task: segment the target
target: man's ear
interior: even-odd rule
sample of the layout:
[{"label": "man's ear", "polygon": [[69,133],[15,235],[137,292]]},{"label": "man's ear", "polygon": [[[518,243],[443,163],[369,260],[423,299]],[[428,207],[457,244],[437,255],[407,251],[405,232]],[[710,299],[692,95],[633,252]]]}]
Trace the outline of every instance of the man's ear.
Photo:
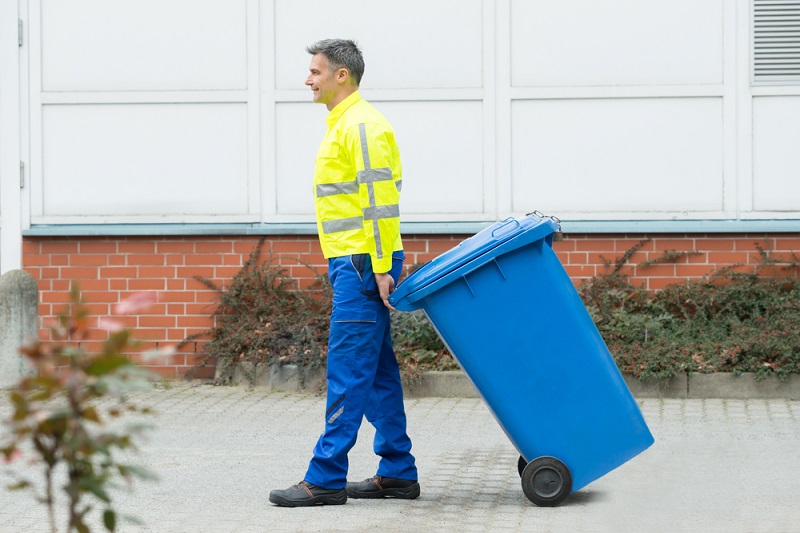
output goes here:
[{"label": "man's ear", "polygon": [[340,83],[345,83],[349,77],[349,71],[345,68],[339,68],[336,72],[335,77],[337,82]]}]

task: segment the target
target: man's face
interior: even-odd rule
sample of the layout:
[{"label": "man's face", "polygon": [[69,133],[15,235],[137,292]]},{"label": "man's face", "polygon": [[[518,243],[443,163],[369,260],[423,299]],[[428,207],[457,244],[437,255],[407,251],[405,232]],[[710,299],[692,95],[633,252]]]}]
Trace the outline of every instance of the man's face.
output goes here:
[{"label": "man's face", "polygon": [[309,67],[309,76],[304,84],[311,88],[313,92],[313,99],[315,103],[329,104],[334,99],[338,92],[339,86],[335,78],[335,74],[330,67],[327,58],[322,54],[316,54],[312,56],[311,63]]}]

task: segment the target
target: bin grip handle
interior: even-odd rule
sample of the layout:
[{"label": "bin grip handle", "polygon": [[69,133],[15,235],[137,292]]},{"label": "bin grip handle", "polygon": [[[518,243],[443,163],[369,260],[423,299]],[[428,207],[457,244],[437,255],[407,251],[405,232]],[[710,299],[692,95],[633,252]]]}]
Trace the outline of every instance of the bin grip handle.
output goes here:
[{"label": "bin grip handle", "polygon": [[496,238],[496,235],[498,231],[504,228],[510,224],[515,223],[518,228],[520,225],[519,221],[512,217],[508,217],[510,218],[505,219],[502,224],[494,229],[491,234],[492,238]]}]

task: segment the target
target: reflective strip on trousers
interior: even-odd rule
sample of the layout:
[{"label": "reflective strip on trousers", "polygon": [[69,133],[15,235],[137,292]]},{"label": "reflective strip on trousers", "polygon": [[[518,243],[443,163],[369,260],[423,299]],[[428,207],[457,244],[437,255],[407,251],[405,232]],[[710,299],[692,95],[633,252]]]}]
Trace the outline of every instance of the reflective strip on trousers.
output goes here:
[{"label": "reflective strip on trousers", "polygon": [[328,424],[332,424],[336,419],[344,413],[344,406],[342,406],[332,415],[330,417],[327,421]]}]

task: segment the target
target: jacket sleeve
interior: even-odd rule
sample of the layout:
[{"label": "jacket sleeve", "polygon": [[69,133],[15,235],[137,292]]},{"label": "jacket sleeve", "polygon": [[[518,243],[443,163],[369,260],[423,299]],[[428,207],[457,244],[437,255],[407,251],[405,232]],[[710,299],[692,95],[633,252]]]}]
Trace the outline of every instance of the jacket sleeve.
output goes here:
[{"label": "jacket sleeve", "polygon": [[402,171],[399,154],[393,132],[383,124],[361,123],[348,136],[348,147],[356,167],[356,176],[359,187],[359,200],[363,215],[363,229],[371,258],[374,273],[388,272],[392,265],[392,252],[400,236],[399,185]]}]

